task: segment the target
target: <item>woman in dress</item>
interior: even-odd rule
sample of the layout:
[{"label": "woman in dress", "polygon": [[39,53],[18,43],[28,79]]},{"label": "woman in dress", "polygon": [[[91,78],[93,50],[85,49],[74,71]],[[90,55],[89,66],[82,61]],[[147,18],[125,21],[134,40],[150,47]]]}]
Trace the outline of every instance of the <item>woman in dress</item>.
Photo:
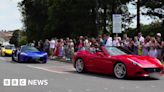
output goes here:
[{"label": "woman in dress", "polygon": [[152,57],[157,58],[157,42],[155,38],[153,37],[152,36],[150,43],[150,51],[149,49],[148,55]]},{"label": "woman in dress", "polygon": [[142,55],[147,56],[150,48],[150,36],[147,36],[144,41],[144,43],[142,43]]},{"label": "woman in dress", "polygon": [[59,46],[59,57],[64,58],[65,54],[64,49],[64,43],[63,39],[60,39]]},{"label": "woman in dress", "polygon": [[134,38],[133,51],[135,55],[138,55],[138,48],[139,44],[140,44],[137,36],[134,37]]},{"label": "woman in dress", "polygon": [[60,40],[58,38],[56,45],[55,56],[57,56],[58,58],[59,54],[60,42]]}]

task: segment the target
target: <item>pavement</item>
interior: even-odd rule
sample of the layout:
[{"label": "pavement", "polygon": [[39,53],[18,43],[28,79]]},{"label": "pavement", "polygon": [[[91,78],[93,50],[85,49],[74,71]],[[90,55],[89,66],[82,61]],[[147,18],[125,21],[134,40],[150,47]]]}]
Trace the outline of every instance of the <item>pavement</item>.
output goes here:
[{"label": "pavement", "polygon": [[[76,72],[71,63],[62,62],[53,60],[48,60],[47,64],[31,63],[19,63],[11,61],[11,57],[0,57],[0,92],[163,92],[164,88],[163,89],[164,83],[164,76],[159,80],[147,79],[143,78],[129,79],[117,79],[112,76],[108,75],[99,74],[91,73],[83,73],[81,74]],[[4,79],[18,79],[18,80],[22,79],[31,80],[29,81],[36,80],[40,80],[44,81],[43,85],[35,83],[33,83],[38,85],[14,86],[4,86]]]}]

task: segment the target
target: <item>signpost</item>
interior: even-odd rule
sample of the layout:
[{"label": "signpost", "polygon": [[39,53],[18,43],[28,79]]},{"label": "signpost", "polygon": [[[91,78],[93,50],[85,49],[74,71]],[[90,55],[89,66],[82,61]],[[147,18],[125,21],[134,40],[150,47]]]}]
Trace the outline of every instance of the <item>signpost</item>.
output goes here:
[{"label": "signpost", "polygon": [[122,15],[120,14],[113,14],[113,33],[119,34],[117,33],[122,33]]}]

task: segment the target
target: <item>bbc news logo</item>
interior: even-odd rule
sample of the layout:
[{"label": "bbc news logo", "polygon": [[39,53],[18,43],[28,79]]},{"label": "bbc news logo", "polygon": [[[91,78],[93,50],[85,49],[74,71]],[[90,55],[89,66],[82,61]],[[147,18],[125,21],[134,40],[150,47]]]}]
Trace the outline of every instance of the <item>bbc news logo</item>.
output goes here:
[{"label": "bbc news logo", "polygon": [[33,80],[21,79],[4,79],[3,82],[3,86],[44,86],[48,85],[48,80],[35,80],[37,79]]}]

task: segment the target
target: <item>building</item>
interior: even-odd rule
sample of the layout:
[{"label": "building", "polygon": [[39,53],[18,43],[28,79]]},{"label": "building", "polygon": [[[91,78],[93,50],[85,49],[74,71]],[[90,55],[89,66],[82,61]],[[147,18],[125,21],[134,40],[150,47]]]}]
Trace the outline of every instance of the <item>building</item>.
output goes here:
[{"label": "building", "polygon": [[13,31],[0,31],[0,44],[3,45],[8,45],[11,37],[12,37]]}]

